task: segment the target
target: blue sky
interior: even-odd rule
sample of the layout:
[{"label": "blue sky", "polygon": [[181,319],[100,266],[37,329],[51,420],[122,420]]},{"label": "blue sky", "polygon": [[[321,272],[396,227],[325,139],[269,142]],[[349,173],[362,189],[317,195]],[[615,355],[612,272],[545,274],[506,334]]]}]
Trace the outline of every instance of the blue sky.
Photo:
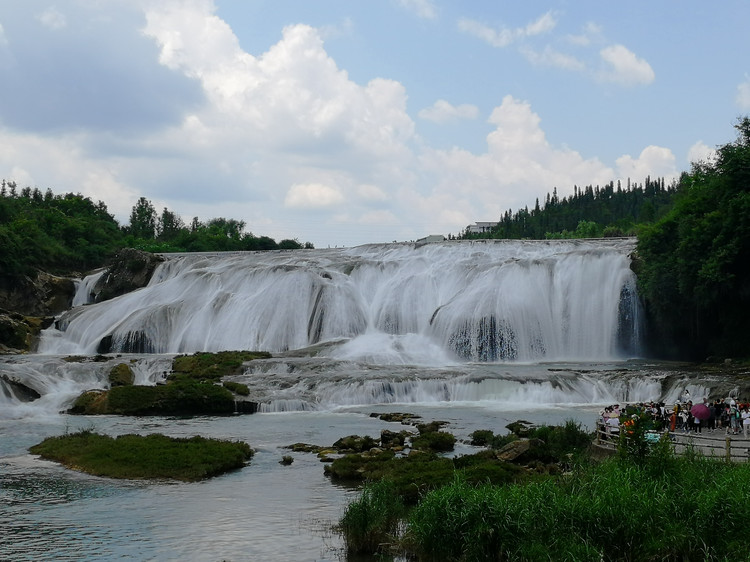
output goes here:
[{"label": "blue sky", "polygon": [[418,239],[424,235],[457,233],[474,221],[497,220],[503,211],[532,205],[555,187],[560,195],[571,194],[574,187],[662,175],[669,180],[690,167],[690,161],[710,158],[712,149],[735,138],[733,127],[738,117],[750,113],[750,4],[742,0],[715,2],[679,1],[610,3],[598,1],[512,2],[480,1],[463,3],[434,0],[328,1],[180,0],[27,0],[0,3],[0,177],[45,190],[78,192],[104,202],[123,225],[138,197],[148,197],[160,211],[165,206],[185,219],[223,217],[243,220],[254,234],[311,241],[318,247]]}]

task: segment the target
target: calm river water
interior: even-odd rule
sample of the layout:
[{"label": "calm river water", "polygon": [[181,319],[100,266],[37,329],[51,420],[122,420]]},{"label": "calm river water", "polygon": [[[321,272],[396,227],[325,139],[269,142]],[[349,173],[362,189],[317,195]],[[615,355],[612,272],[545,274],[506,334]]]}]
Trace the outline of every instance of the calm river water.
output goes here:
[{"label": "calm river water", "polygon": [[[4,522],[0,540],[0,560],[193,560],[197,561],[302,560],[317,561],[345,559],[340,537],[330,529],[356,491],[332,484],[323,471],[323,464],[313,454],[293,453],[294,461],[290,466],[279,465],[282,455],[291,454],[283,447],[298,441],[326,445],[347,434],[378,436],[382,429],[400,430],[402,426],[370,417],[370,412],[407,411],[422,415],[425,420],[439,419],[451,422],[448,429],[464,440],[475,428],[502,431],[507,423],[522,418],[552,424],[575,416],[589,426],[595,417],[594,408],[499,411],[493,408],[456,404],[422,406],[413,404],[400,406],[356,408],[338,412],[302,412],[191,419],[55,416],[22,420],[0,420],[0,521]],[[28,454],[27,449],[47,436],[88,428],[111,435],[158,432],[173,436],[202,435],[249,442],[257,451],[249,466],[239,471],[199,483],[130,482],[94,477],[68,470]],[[472,447],[462,444],[457,451],[466,453]]]}]

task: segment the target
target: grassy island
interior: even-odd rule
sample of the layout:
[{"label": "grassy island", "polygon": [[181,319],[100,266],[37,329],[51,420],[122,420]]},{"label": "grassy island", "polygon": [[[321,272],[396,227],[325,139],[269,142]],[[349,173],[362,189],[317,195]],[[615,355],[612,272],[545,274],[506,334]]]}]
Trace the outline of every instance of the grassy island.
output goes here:
[{"label": "grassy island", "polygon": [[129,434],[114,438],[84,430],[74,433],[48,438],[29,449],[31,453],[39,455],[45,459],[58,462],[69,468],[99,476],[128,479],[171,479],[183,481],[198,481],[243,467],[254,453],[247,443],[205,438],[198,436],[187,438],[173,438],[158,434],[144,436]]}]

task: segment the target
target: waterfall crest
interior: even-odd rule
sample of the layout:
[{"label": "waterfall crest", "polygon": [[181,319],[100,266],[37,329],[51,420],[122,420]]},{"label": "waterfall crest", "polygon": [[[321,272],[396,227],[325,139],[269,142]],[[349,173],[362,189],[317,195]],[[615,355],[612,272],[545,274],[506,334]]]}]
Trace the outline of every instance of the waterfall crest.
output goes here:
[{"label": "waterfall crest", "polygon": [[177,353],[245,349],[279,352],[300,349],[325,342],[339,342],[327,349],[331,357],[359,361],[371,356],[381,363],[407,363],[467,361],[610,360],[639,354],[639,307],[635,292],[635,276],[629,268],[634,239],[587,241],[461,241],[416,246],[412,244],[370,245],[347,249],[171,255],[158,267],[148,287],[102,303],[76,307],[62,316],[54,328],[44,332],[39,349],[41,354],[148,353]]}]

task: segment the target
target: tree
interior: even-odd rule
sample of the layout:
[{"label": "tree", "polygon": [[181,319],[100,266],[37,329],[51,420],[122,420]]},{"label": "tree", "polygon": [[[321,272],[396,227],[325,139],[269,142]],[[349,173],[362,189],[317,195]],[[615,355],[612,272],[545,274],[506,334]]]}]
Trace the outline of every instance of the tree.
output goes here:
[{"label": "tree", "polygon": [[732,355],[747,356],[748,327],[747,320],[750,315],[750,118],[744,117],[736,127],[739,132],[737,141],[720,147],[715,161],[694,164],[691,173],[682,175],[674,208],[661,220],[639,234],[638,255],[640,259],[639,284],[653,327],[653,339],[659,336],[661,348],[674,355],[688,354],[700,360],[710,355]]},{"label": "tree", "polygon": [[152,203],[144,197],[141,197],[131,211],[130,220],[128,232],[137,238],[146,239],[154,239],[156,235],[157,215],[154,207]]},{"label": "tree", "polygon": [[165,207],[163,210],[161,215],[158,220],[157,231],[158,229],[158,238],[162,241],[170,241],[175,239],[185,227],[184,223],[180,217],[174,213],[170,211]]}]

